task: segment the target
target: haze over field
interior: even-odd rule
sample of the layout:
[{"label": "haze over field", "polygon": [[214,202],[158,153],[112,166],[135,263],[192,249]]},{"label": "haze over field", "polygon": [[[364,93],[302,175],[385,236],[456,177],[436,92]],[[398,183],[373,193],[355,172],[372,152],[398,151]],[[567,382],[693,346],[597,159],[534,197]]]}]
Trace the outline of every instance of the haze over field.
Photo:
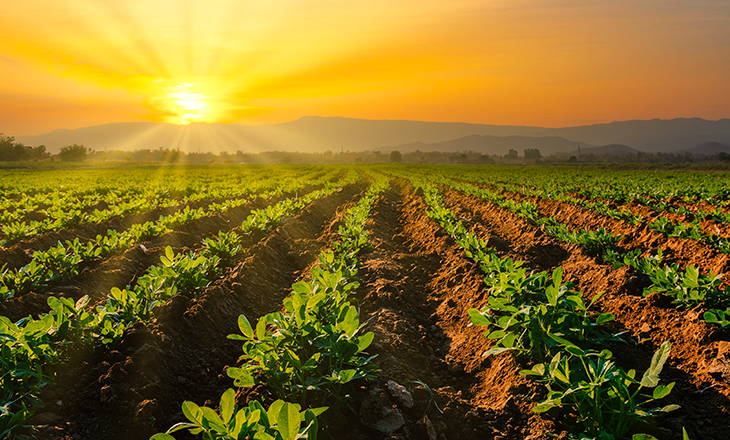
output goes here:
[{"label": "haze over field", "polygon": [[[462,0],[418,0],[351,2],[277,0],[265,2],[230,0],[128,0],[110,3],[93,0],[38,0],[31,3],[15,1],[0,2],[3,25],[0,30],[0,133],[17,137],[112,123],[149,122],[184,124],[196,122],[250,125],[289,123],[307,115],[377,120],[411,120],[498,125],[566,127],[640,119],[702,118],[715,121],[730,116],[730,2],[663,0],[624,1]],[[441,142],[449,139],[428,139],[423,142]],[[587,139],[566,138],[571,141],[591,142]]]},{"label": "haze over field", "polygon": [[197,123],[182,125],[145,122],[108,124],[71,130],[58,130],[42,135],[17,137],[26,145],[44,145],[54,154],[62,147],[76,142],[97,150],[178,149],[187,152],[235,152],[294,151],[305,152],[382,150],[387,152],[396,149],[402,152],[420,151],[473,151],[488,154],[505,155],[511,148],[521,152],[525,149],[538,149],[546,155],[577,150],[581,144],[583,148],[616,144],[625,144],[636,150],[648,152],[673,152],[689,150],[709,142],[721,143],[721,151],[730,151],[730,119],[715,121],[692,119],[633,121],[568,128],[550,128],[457,123],[442,123],[411,121],[379,121],[332,117],[304,117],[295,121],[278,124],[254,125]]}]

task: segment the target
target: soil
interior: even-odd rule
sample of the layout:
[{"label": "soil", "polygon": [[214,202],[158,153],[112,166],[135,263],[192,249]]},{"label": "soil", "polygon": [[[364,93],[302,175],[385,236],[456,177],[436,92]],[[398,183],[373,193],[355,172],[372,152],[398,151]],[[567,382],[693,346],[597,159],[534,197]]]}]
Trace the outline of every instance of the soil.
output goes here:
[{"label": "soil", "polygon": [[[347,428],[331,431],[325,438],[357,440],[386,439],[470,440],[475,439],[545,439],[549,432],[566,437],[557,412],[535,414],[531,408],[546,395],[545,387],[517,373],[528,366],[508,353],[483,358],[482,353],[491,346],[480,327],[470,326],[466,310],[483,306],[488,296],[481,271],[434,221],[427,217],[423,197],[404,181],[398,181],[376,201],[367,226],[371,246],[360,253],[360,284],[354,296],[367,331],[375,332],[375,340],[367,352],[378,355],[379,379],[362,387],[369,396],[347,418]],[[252,323],[266,313],[279,310],[293,283],[305,276],[320,252],[338,238],[337,229],[346,208],[358,200],[365,185],[353,185],[315,202],[267,235],[249,243],[240,263],[214,282],[197,298],[175,297],[155,311],[156,321],[148,325],[137,324],[126,331],[119,346],[76,355],[60,373],[60,383],[43,391],[47,407],[30,420],[41,438],[55,440],[119,439],[143,440],[185,419],[180,409],[184,399],[215,407],[222,393],[233,385],[224,370],[236,365],[241,346],[224,336],[237,332],[237,316],[244,313]],[[588,297],[606,291],[595,306],[598,311],[616,314],[615,332],[625,332],[626,343],[611,347],[619,363],[642,373],[649,365],[653,352],[665,340],[673,341],[671,356],[661,382],[677,381],[667,403],[678,403],[682,408],[658,419],[657,425],[646,428],[660,439],[680,439],[683,426],[693,439],[724,439],[730,420],[730,340],[727,334],[699,320],[699,310],[677,311],[660,294],[642,300],[641,293],[645,280],[627,268],[615,270],[576,248],[556,241],[531,223],[486,201],[447,190],[444,200],[469,229],[497,249],[499,256],[510,256],[539,271],[562,266],[566,278]],[[109,285],[127,284],[158,259],[137,247],[107,261],[75,280],[64,294],[75,296],[85,292],[108,292]],[[209,230],[232,228],[228,223],[201,224],[175,234],[178,249],[194,247]],[[684,241],[671,242],[671,259],[696,262],[695,252],[705,252]],[[562,206],[553,206],[555,213],[579,223],[599,220]],[[644,240],[657,240],[647,231],[635,231],[623,244],[648,247]],[[253,398],[267,398],[266,389],[238,390],[239,404]],[[151,254],[159,253],[169,241],[145,245]],[[715,259],[701,266],[725,268],[726,261]],[[178,439],[192,438],[182,431],[175,434]],[[655,241],[665,247],[670,240]],[[121,270],[116,278],[108,274]]]}]

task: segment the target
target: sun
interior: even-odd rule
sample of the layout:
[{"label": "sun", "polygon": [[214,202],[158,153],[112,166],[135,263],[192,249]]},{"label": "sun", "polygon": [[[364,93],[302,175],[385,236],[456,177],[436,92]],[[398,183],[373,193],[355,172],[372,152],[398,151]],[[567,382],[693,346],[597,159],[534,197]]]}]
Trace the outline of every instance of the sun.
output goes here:
[{"label": "sun", "polygon": [[201,92],[198,84],[186,82],[168,89],[167,98],[171,101],[174,112],[180,116],[180,124],[184,125],[197,120],[202,120],[207,116],[210,111],[210,105],[209,98],[205,93]]}]

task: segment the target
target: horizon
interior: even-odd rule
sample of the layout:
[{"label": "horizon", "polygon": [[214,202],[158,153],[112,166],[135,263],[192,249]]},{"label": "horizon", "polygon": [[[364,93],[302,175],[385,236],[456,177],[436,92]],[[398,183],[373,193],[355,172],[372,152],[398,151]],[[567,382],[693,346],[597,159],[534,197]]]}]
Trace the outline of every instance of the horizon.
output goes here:
[{"label": "horizon", "polygon": [[308,115],[374,120],[405,120],[554,128],[575,127],[620,121],[687,118],[718,120],[730,117],[730,56],[730,3],[708,0],[687,4],[678,0],[658,2],[562,2],[556,6],[542,0],[494,1],[461,0],[447,4],[436,0],[391,2],[302,4],[288,0],[257,4],[226,0],[178,3],[165,0],[130,0],[120,3],[62,0],[39,0],[31,7],[21,2],[3,2],[0,11],[6,19],[0,35],[0,133],[25,136],[112,123],[139,122],[191,123],[196,122],[266,125],[292,121]]},{"label": "horizon", "polygon": [[70,131],[116,124],[162,124],[181,127],[192,126],[219,125],[237,125],[251,127],[286,124],[309,118],[338,119],[349,119],[376,122],[414,122],[444,124],[458,124],[481,125],[500,127],[533,128],[546,129],[553,129],[557,130],[564,129],[587,127],[617,123],[639,122],[662,121],[666,122],[680,120],[700,120],[710,122],[717,122],[730,120],[730,117],[720,118],[715,120],[697,117],[680,117],[668,119],[659,118],[643,119],[619,120],[590,124],[555,127],[506,124],[502,125],[483,123],[478,123],[459,121],[433,121],[398,119],[378,119],[356,118],[340,116],[332,116],[304,115],[291,120],[275,123],[248,124],[240,122],[230,122],[226,123],[212,122],[193,122],[186,124],[179,124],[168,122],[138,121],[129,121],[111,122],[94,125],[72,128],[55,128],[47,132],[34,134],[21,134],[17,135],[8,133],[0,133],[6,136],[10,136],[16,138],[21,138],[46,135],[58,131]]}]

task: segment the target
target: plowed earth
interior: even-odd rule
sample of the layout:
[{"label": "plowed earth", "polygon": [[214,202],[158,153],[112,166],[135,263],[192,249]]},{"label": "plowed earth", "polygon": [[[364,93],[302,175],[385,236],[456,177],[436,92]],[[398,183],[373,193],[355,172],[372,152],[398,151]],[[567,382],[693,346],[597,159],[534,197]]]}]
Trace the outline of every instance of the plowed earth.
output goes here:
[{"label": "plowed earth", "polygon": [[[730,419],[730,334],[700,320],[700,309],[684,311],[674,308],[669,298],[657,293],[642,300],[642,289],[650,284],[644,276],[626,267],[616,270],[588,255],[581,248],[555,241],[525,219],[482,199],[466,196],[455,191],[447,191],[447,200],[451,209],[466,218],[473,231],[483,238],[494,237],[493,241],[508,244],[510,250],[519,254],[517,258],[538,269],[551,270],[559,265],[563,268],[565,280],[575,282],[575,288],[589,298],[600,292],[606,292],[595,306],[599,311],[617,315],[615,331],[626,331],[627,346],[611,347],[624,366],[642,372],[648,367],[652,354],[661,343],[668,340],[672,342],[672,350],[668,367],[663,370],[662,382],[678,382],[666,403],[678,403],[682,408],[665,417],[656,434],[659,438],[680,438],[681,426],[686,427],[691,438],[718,439],[726,438]],[[664,243],[655,238],[654,244],[668,247],[673,258],[694,264],[701,263],[691,252],[698,252],[696,241],[664,238]],[[580,221],[586,219],[585,227],[595,230],[595,225],[590,223],[595,214],[567,204],[559,206],[555,204],[551,213],[572,226],[580,226]],[[625,237],[623,244],[646,248],[641,234],[636,233],[630,237]],[[716,260],[699,265],[704,271],[718,266]],[[605,223],[618,224],[626,223],[606,218]],[[687,250],[678,244],[682,241],[688,246]],[[655,231],[642,231],[649,235]]]},{"label": "plowed earth", "polygon": [[[176,254],[201,248],[203,239],[215,235],[220,231],[226,232],[236,229],[254,209],[262,209],[279,201],[283,197],[273,197],[268,199],[255,198],[245,204],[231,208],[215,216],[199,218],[177,227],[173,231],[151,239],[127,249],[114,251],[104,259],[81,263],[78,275],[61,280],[46,290],[34,291],[0,302],[0,315],[8,317],[13,322],[29,315],[35,316],[50,311],[46,301],[49,296],[68,297],[77,300],[85,295],[89,295],[91,304],[103,303],[112,287],[123,287],[134,284],[134,280],[143,275],[151,265],[159,264],[166,247],[170,246]],[[59,243],[77,238],[83,243],[110,229],[122,231],[135,224],[158,220],[161,215],[169,215],[185,207],[157,209],[145,213],[73,229],[44,234],[27,243],[27,250],[20,244],[0,251],[0,265],[3,258],[14,262],[13,266],[20,267],[30,262],[34,251],[47,249]],[[261,235],[244,236],[244,247],[254,244]],[[208,200],[189,205],[193,209],[223,200]],[[317,189],[313,187],[303,190],[307,192]]]},{"label": "plowed earth", "polygon": [[[536,415],[530,409],[545,396],[544,387],[517,373],[528,366],[507,353],[487,358],[480,356],[491,345],[479,327],[470,326],[466,310],[485,305],[488,295],[481,271],[426,213],[427,208],[420,194],[405,182],[397,182],[375,202],[368,225],[371,247],[361,252],[360,284],[355,298],[367,330],[375,332],[375,340],[367,352],[378,355],[379,379],[361,388],[368,396],[347,418],[347,428],[329,432],[334,439],[452,439],[548,439],[546,432],[562,433],[559,411]],[[46,409],[31,420],[42,438],[57,440],[117,439],[142,440],[185,419],[179,407],[185,399],[215,407],[222,392],[233,386],[224,369],[236,365],[241,346],[225,336],[237,332],[236,318],[244,313],[252,323],[263,314],[278,310],[292,283],[305,276],[320,251],[332,242],[345,209],[361,196],[364,186],[352,186],[317,201],[247,248],[241,262],[194,299],[178,296],[156,310],[156,323],[131,327],[115,349],[77,356],[60,376],[61,382],[45,392]],[[498,255],[525,261],[528,267],[547,271],[562,265],[566,278],[589,297],[606,290],[596,309],[618,315],[614,331],[626,331],[627,344],[611,347],[622,365],[643,372],[661,341],[672,340],[672,354],[661,380],[678,382],[667,401],[683,406],[649,429],[661,439],[681,439],[681,426],[687,427],[692,439],[723,439],[730,424],[730,345],[727,335],[698,320],[697,311],[677,311],[661,296],[642,301],[640,294],[646,280],[626,269],[614,270],[574,247],[560,244],[524,220],[486,201],[447,190],[444,199],[465,225],[498,250]],[[239,404],[254,397],[269,399],[265,389],[239,390]],[[400,384],[409,389],[413,402],[397,391]],[[191,438],[178,431],[177,439]]]}]

